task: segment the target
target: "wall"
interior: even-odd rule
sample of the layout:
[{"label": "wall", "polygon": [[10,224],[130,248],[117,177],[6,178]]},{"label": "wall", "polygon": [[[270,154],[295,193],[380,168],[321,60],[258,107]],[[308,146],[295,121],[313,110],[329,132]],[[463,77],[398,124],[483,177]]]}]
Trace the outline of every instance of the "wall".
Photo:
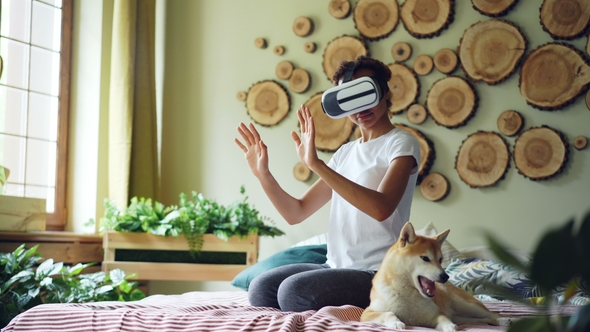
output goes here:
[{"label": "wall", "polygon": [[[300,225],[288,226],[274,209],[246,165],[242,153],[233,141],[238,123],[251,121],[244,104],[235,97],[239,91],[247,91],[252,84],[265,79],[275,79],[288,87],[288,83],[275,77],[275,66],[284,59],[311,73],[312,87],[303,94],[291,93],[291,111],[281,123],[272,127],[257,127],[269,148],[271,170],[286,191],[295,196],[301,195],[312,183],[296,181],[291,170],[298,161],[289,133],[297,128],[296,109],[311,96],[331,86],[321,68],[323,50],[329,41],[344,34],[357,35],[352,16],[339,21],[328,14],[328,0],[254,0],[246,1],[224,0],[173,0],[159,6],[165,19],[163,50],[159,50],[163,61],[162,96],[162,201],[167,204],[177,203],[179,192],[195,190],[224,204],[241,198],[238,187],[245,185],[249,199],[263,214],[272,218],[287,234],[281,237],[261,239],[260,259],[326,230],[329,208],[325,207]],[[548,181],[535,182],[519,175],[512,161],[505,178],[494,187],[471,189],[459,177],[454,167],[455,157],[463,139],[478,130],[497,131],[496,120],[501,112],[514,108],[525,117],[525,129],[546,124],[565,133],[570,143],[576,135],[590,136],[590,113],[581,96],[571,105],[557,112],[540,111],[529,106],[518,91],[518,71],[496,87],[479,82],[474,85],[480,101],[475,117],[464,127],[449,129],[439,126],[431,119],[416,127],[434,142],[436,158],[431,171],[445,174],[452,188],[447,198],[439,202],[426,201],[417,189],[415,194],[411,220],[418,228],[432,220],[439,229],[451,228],[449,241],[459,248],[484,244],[482,230],[492,231],[511,247],[532,250],[543,230],[560,225],[569,218],[580,219],[590,208],[590,149],[579,151],[572,147],[564,173]],[[477,21],[490,19],[475,11],[468,0],[456,0],[454,22],[434,39],[417,39],[410,36],[400,22],[390,37],[368,44],[371,55],[392,64],[391,47],[397,41],[407,41],[413,48],[412,57],[405,63],[410,65],[418,54],[432,55],[442,47],[456,49],[464,30]],[[539,25],[540,0],[520,1],[505,18],[518,25],[529,42],[527,53],[552,39]],[[151,293],[177,293],[190,290],[233,290],[227,282],[185,283],[151,282]],[[314,21],[314,32],[308,37],[296,37],[291,25],[297,16],[307,16]],[[421,87],[419,101],[423,105],[430,85],[444,75],[434,70],[431,74],[420,77]],[[310,54],[302,49],[306,40],[317,43],[317,52]],[[269,46],[265,49],[256,48],[253,41],[258,37],[266,38]],[[568,42],[583,51],[586,41],[584,37]],[[277,56],[271,50],[278,44],[286,47],[285,55]],[[393,121],[408,124],[405,114],[394,117]],[[320,153],[323,159],[328,160],[332,154]],[[515,137],[506,140],[512,149]],[[465,76],[460,68],[455,74]]]}]

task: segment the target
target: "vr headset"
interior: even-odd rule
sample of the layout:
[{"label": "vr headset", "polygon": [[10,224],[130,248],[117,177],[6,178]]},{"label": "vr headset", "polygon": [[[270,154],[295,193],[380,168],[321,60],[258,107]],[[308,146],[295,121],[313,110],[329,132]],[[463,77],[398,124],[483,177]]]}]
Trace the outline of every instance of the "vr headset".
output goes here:
[{"label": "vr headset", "polygon": [[377,105],[389,90],[388,84],[372,77],[361,77],[351,81],[355,66],[354,62],[349,62],[341,84],[333,87],[327,90],[323,93],[321,102],[323,110],[330,118],[337,119],[369,109]]}]

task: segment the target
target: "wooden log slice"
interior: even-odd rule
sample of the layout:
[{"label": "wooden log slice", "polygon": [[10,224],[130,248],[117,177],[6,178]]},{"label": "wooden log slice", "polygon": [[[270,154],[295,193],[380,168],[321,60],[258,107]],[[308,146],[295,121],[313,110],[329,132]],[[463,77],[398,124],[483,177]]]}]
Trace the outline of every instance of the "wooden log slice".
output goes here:
[{"label": "wooden log slice", "polygon": [[295,19],[292,27],[293,31],[297,36],[304,37],[309,35],[312,33],[314,25],[313,26],[313,21],[307,17],[301,16]]},{"label": "wooden log slice", "polygon": [[294,65],[289,61],[284,61],[278,62],[276,69],[276,76],[280,79],[288,79],[290,78],[292,74],[294,69]]},{"label": "wooden log slice", "polygon": [[300,162],[299,162],[294,166],[293,173],[295,178],[300,181],[304,182],[308,180],[311,176],[311,170],[304,164]]},{"label": "wooden log slice", "polygon": [[263,49],[267,47],[267,43],[265,39],[263,38],[256,38],[255,41],[255,47]]},{"label": "wooden log slice", "polygon": [[560,132],[547,126],[542,126],[529,129],[521,133],[515,141],[514,150],[514,157],[515,165],[519,173],[530,179],[535,181],[546,180],[560,173],[563,169],[567,161],[568,145],[564,135]]},{"label": "wooden log slice", "polygon": [[520,92],[529,104],[536,108],[543,110],[553,110],[560,109],[572,102],[579,95],[585,91],[587,85],[590,81],[590,66],[584,58],[582,53],[570,45],[558,43],[548,43],[531,52],[526,58],[520,71]]},{"label": "wooden log slice", "polygon": [[424,177],[428,175],[436,157],[436,155],[433,142],[429,139],[420,131],[414,128],[412,128],[400,123],[394,123],[395,126],[408,132],[414,136],[418,140],[420,148],[421,158],[419,168],[419,172],[417,180],[417,184],[420,184]]},{"label": "wooden log slice", "polygon": [[368,40],[375,41],[386,37],[393,32],[398,23],[399,17],[399,8],[396,0],[359,0],[356,5],[353,12],[353,18],[355,23],[355,27],[363,37]]},{"label": "wooden log slice", "polygon": [[415,103],[419,95],[420,84],[416,75],[412,70],[403,64],[396,64],[387,65],[391,71],[392,75],[388,83],[390,90],[392,93],[392,105],[389,109],[390,113],[395,114],[399,114],[408,108],[411,104]]},{"label": "wooden log slice", "polygon": [[332,119],[325,114],[321,105],[321,101],[322,91],[314,95],[307,101],[305,103],[309,108],[314,120],[316,131],[316,140],[315,138],[316,149],[325,152],[335,152],[340,146],[349,141],[355,126],[353,122],[347,117],[336,119]]},{"label": "wooden log slice", "polygon": [[458,64],[458,58],[455,52],[447,48],[443,48],[436,52],[433,58],[434,65],[441,73],[445,74],[449,74],[453,72],[456,68]]},{"label": "wooden log slice", "polygon": [[244,91],[239,91],[236,96],[239,101],[245,101],[247,97],[247,93]]},{"label": "wooden log slice", "polygon": [[362,55],[369,56],[369,51],[364,41],[357,37],[344,35],[334,39],[328,43],[324,51],[322,64],[323,70],[329,80],[332,81],[332,78],[338,67],[342,61],[354,61],[358,56]]},{"label": "wooden log slice", "polygon": [[304,45],[304,49],[307,53],[311,53],[315,52],[316,48],[316,44],[313,42],[306,42]]},{"label": "wooden log slice", "polygon": [[567,40],[576,38],[584,34],[590,21],[590,1],[586,0],[544,0],[540,10],[540,19],[542,27],[553,39],[565,39]]},{"label": "wooden log slice", "polygon": [[342,19],[348,17],[351,11],[351,6],[349,0],[330,0],[328,7],[328,12],[329,10],[330,15],[338,19]]},{"label": "wooden log slice", "polygon": [[290,97],[286,89],[279,83],[273,80],[264,80],[252,85],[247,93],[246,106],[248,113],[253,120],[257,123],[264,126],[272,126],[277,124],[286,116],[290,109]]},{"label": "wooden log slice", "polygon": [[285,50],[285,48],[283,46],[279,45],[274,47],[273,52],[276,55],[280,55],[284,54]]},{"label": "wooden log slice", "polygon": [[463,142],[458,152],[456,159],[455,167],[461,179],[472,188],[493,186],[504,177],[509,165],[510,155],[507,142],[498,134],[493,132],[479,131],[468,136]]},{"label": "wooden log slice", "polygon": [[466,124],[469,119],[475,114],[478,98],[472,86],[465,79],[455,76],[448,76],[435,82],[428,93],[426,100],[426,107],[430,115],[435,121],[439,125],[449,128],[455,128]]},{"label": "wooden log slice", "polygon": [[427,113],[426,109],[423,105],[417,104],[413,104],[408,108],[407,117],[408,121],[414,124],[419,124],[423,123],[426,119],[427,117]]},{"label": "wooden log slice", "polygon": [[302,93],[308,90],[310,86],[311,80],[309,73],[305,70],[301,68],[296,68],[293,72],[289,80],[290,87],[294,92],[298,93]]},{"label": "wooden log slice", "polygon": [[574,138],[574,146],[577,150],[581,150],[584,149],[587,145],[588,141],[586,137],[584,136],[578,136]]},{"label": "wooden log slice", "polygon": [[513,110],[509,110],[504,112],[498,117],[497,122],[497,127],[501,133],[508,136],[512,136],[519,132],[522,128],[524,123],[523,118],[519,112]]},{"label": "wooden log slice", "polygon": [[497,17],[506,15],[515,5],[517,2],[517,0],[471,0],[474,9],[484,15],[492,17]]},{"label": "wooden log slice", "polygon": [[454,0],[406,0],[402,5],[400,15],[406,30],[413,36],[417,38],[430,38],[438,35],[453,21],[454,13]]},{"label": "wooden log slice", "polygon": [[523,57],[528,43],[518,27],[507,21],[499,19],[490,19],[492,20],[478,22],[466,29],[461,39],[458,51],[461,65],[468,77],[474,81],[483,81],[490,85],[493,85],[501,82],[510,76],[516,69]]},{"label": "wooden log slice", "polygon": [[442,174],[438,173],[431,173],[423,179],[420,185],[420,189],[421,193],[425,199],[436,202],[441,200],[445,198],[448,194],[450,190],[450,186],[448,181]]},{"label": "wooden log slice", "polygon": [[410,45],[404,42],[398,42],[393,45],[391,51],[392,56],[396,62],[402,62],[408,59],[411,55],[412,51]]},{"label": "wooden log slice", "polygon": [[423,54],[417,57],[414,61],[413,68],[414,66],[414,71],[419,75],[426,75],[430,73],[432,71],[433,67],[433,61],[431,57],[427,55]]}]

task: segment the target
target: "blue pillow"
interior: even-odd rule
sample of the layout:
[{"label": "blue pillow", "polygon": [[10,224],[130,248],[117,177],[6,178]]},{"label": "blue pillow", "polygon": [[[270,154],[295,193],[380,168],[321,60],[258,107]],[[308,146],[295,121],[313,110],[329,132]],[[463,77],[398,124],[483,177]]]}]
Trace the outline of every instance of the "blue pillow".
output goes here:
[{"label": "blue pillow", "polygon": [[250,283],[256,276],[273,268],[285,265],[299,263],[311,263],[322,264],[326,262],[327,246],[326,244],[321,244],[319,245],[309,245],[292,247],[277,253],[247,268],[241,272],[231,281],[231,285],[247,291]]}]

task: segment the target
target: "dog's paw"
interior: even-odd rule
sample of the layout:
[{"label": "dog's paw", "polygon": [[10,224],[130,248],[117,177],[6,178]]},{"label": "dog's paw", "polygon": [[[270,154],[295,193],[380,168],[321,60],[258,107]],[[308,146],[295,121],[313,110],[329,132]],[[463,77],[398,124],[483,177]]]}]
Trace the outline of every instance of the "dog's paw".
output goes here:
[{"label": "dog's paw", "polygon": [[458,326],[453,323],[444,323],[446,324],[441,324],[436,328],[444,332],[456,332]]},{"label": "dog's paw", "polygon": [[406,325],[405,323],[404,323],[392,313],[388,312],[383,318],[382,324],[388,327],[396,329],[405,329]]}]

